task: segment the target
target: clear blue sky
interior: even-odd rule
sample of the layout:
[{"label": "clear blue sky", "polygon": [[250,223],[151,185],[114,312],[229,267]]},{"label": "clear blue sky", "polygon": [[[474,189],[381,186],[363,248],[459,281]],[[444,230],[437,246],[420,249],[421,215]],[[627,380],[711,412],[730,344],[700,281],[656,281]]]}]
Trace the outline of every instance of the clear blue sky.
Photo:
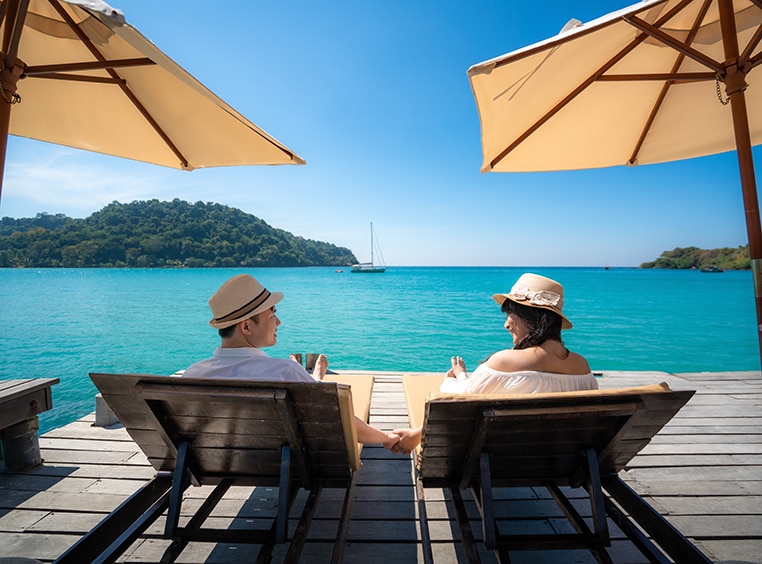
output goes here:
[{"label": "clear blue sky", "polygon": [[[109,3],[123,11],[128,22],[225,101],[308,161],[306,166],[220,168],[183,172],[18,138],[10,137],[0,216],[29,217],[43,211],[84,218],[109,203],[151,199],[216,202],[242,209],[294,234],[351,248],[361,261],[369,259],[368,225],[372,220],[388,265],[590,265],[635,266],[675,247],[734,247],[748,243],[735,153],[669,164],[560,173],[480,174],[481,154],[478,117],[466,73],[469,66],[555,35],[571,17],[585,22],[634,3],[628,0],[518,2],[513,0],[385,2],[293,2],[169,0],[114,0]],[[754,149],[757,168],[762,168],[762,150]]]}]

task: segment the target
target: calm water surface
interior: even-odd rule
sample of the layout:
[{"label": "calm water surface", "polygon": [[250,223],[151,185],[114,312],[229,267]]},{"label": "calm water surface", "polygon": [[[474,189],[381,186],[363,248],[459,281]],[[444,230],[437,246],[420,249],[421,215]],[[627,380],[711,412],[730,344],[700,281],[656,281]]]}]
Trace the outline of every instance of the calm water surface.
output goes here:
[{"label": "calm water surface", "polygon": [[170,374],[210,355],[218,342],[216,331],[206,324],[211,317],[206,300],[228,278],[243,271],[255,275],[267,288],[286,294],[277,311],[283,323],[278,332],[278,345],[267,351],[273,356],[286,356],[292,352],[325,352],[332,368],[407,371],[444,371],[452,354],[461,354],[470,368],[496,350],[510,346],[510,336],[503,328],[504,317],[490,295],[507,291],[522,272],[530,271],[559,280],[566,288],[565,312],[576,326],[563,334],[568,347],[585,355],[594,370],[650,370],[675,372],[759,370],[751,272],[706,274],[695,271],[584,268],[390,267],[384,275],[336,273],[333,268],[265,269],[0,269],[0,314],[3,320],[0,344],[0,379],[31,377],[57,377],[62,381],[53,388],[55,410],[39,417],[43,432],[94,411],[94,389],[87,372],[130,372]]}]

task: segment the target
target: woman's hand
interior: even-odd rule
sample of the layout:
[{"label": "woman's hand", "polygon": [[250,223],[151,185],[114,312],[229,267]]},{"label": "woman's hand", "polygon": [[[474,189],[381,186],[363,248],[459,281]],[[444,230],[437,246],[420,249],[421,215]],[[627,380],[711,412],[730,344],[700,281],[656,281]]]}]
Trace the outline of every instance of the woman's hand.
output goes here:
[{"label": "woman's hand", "polygon": [[383,447],[395,453],[395,454],[400,452],[399,446],[400,437],[397,433],[393,432],[384,432],[385,438],[381,443]]},{"label": "woman's hand", "polygon": [[465,374],[467,373],[465,364],[461,356],[452,356],[451,359],[451,368],[446,372],[446,377],[457,378],[459,374]]},{"label": "woman's hand", "polygon": [[396,429],[392,431],[399,439],[398,443],[391,449],[395,454],[400,453],[404,455],[409,455],[412,451],[421,441],[422,427],[419,427],[415,429],[407,428],[409,429]]}]

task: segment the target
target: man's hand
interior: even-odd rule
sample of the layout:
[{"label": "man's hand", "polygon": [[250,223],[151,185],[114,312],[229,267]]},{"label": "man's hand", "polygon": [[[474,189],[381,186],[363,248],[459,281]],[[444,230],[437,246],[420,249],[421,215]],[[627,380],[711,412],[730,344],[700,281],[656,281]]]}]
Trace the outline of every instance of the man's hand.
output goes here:
[{"label": "man's hand", "polygon": [[421,427],[414,429],[396,429],[391,431],[399,437],[399,441],[392,451],[396,453],[401,453],[408,456],[420,442],[422,429]]},{"label": "man's hand", "polygon": [[400,452],[397,448],[397,446],[400,440],[400,436],[394,432],[384,432],[386,439],[381,443],[385,448],[395,453]]}]

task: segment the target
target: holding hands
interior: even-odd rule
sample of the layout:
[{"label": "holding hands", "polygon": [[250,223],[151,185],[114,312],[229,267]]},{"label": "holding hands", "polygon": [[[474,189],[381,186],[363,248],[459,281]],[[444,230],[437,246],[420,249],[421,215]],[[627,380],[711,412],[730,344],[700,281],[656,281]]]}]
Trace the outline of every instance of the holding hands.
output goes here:
[{"label": "holding hands", "polygon": [[[418,428],[398,429],[394,429],[391,434],[399,439],[390,446],[384,443],[385,448],[396,454],[408,455],[417,447],[421,440],[422,428]],[[461,356],[453,356],[451,359],[451,367],[446,373],[446,377],[452,378],[456,378],[460,375],[466,376],[467,372],[465,363]]]},{"label": "holding hands", "polygon": [[398,442],[390,449],[393,453],[398,454],[409,455],[420,442],[422,429],[420,427],[416,429],[396,429],[391,432],[398,438]]}]

